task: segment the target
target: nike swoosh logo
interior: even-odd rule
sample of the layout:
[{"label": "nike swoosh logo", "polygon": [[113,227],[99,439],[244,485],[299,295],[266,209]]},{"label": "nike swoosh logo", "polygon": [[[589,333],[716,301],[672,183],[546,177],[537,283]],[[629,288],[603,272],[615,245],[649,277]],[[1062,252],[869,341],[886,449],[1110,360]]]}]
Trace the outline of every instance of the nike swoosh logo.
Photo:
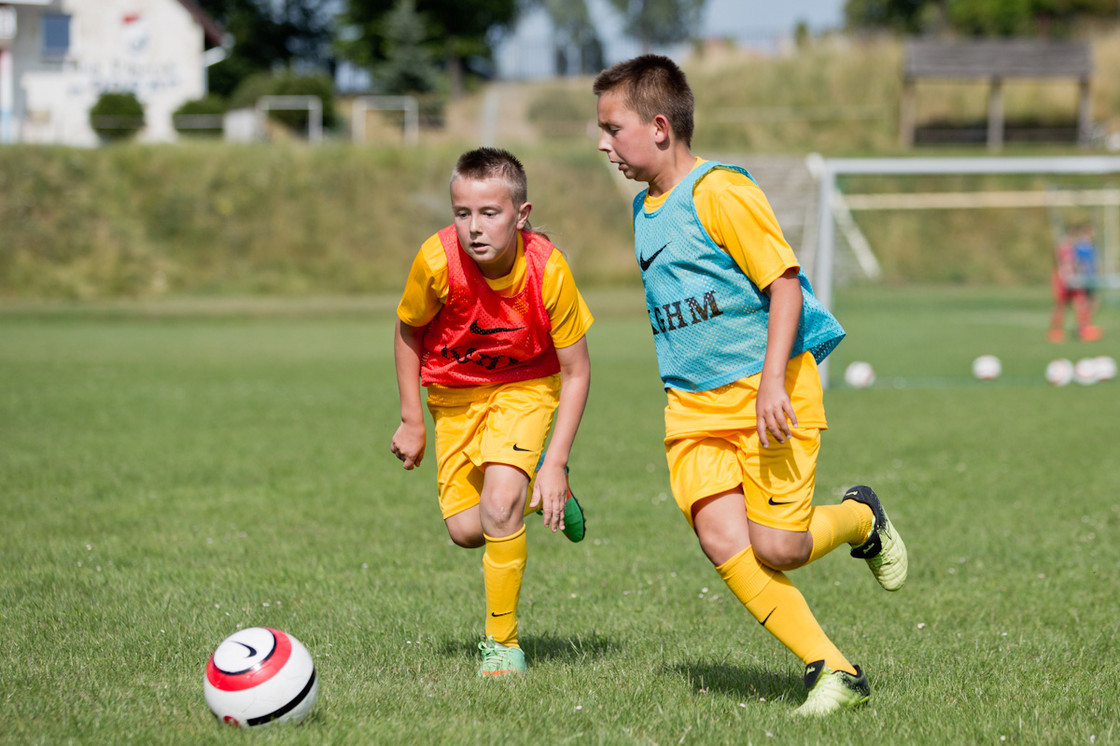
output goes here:
[{"label": "nike swoosh logo", "polygon": [[249,645],[239,641],[233,641],[246,648],[248,652],[248,657],[253,658],[258,654],[256,649]]},{"label": "nike swoosh logo", "polygon": [[760,621],[760,625],[765,627],[766,623],[775,611],[776,611],[776,607],[770,611],[764,619]]},{"label": "nike swoosh logo", "polygon": [[768,501],[769,505],[774,506],[780,506],[787,505],[792,503],[792,501],[776,501],[772,498],[769,498]]},{"label": "nike swoosh logo", "polygon": [[512,447],[514,451],[521,452],[530,452],[531,449],[527,449],[519,447],[516,443]]},{"label": "nike swoosh logo", "polygon": [[668,242],[652,254],[647,258],[643,257],[639,255],[639,261],[640,267],[643,272],[648,269],[656,258],[669,244]]},{"label": "nike swoosh logo", "polygon": [[508,615],[514,613],[511,611],[501,613],[491,612],[491,616],[494,617],[500,617]]},{"label": "nike swoosh logo", "polygon": [[473,320],[469,328],[472,333],[480,335],[489,335],[520,330],[526,327],[514,327],[508,328],[504,327],[484,328],[479,326],[476,321]]}]

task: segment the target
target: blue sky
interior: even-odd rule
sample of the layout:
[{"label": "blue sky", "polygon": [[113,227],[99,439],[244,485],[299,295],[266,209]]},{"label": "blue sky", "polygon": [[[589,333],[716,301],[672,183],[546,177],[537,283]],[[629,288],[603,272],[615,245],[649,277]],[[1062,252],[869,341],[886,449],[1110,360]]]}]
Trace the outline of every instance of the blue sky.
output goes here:
[{"label": "blue sky", "polygon": [[842,24],[845,0],[707,0],[703,26],[704,35],[743,38],[772,35],[776,33],[789,33],[799,21],[804,20],[814,32],[837,27]]}]

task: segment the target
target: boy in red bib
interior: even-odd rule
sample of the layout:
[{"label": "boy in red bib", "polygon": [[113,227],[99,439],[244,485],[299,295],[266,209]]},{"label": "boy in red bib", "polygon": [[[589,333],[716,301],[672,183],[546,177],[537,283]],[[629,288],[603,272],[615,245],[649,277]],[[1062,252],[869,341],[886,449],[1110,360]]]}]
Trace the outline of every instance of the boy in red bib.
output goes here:
[{"label": "boy in red bib", "polygon": [[[398,309],[394,349],[402,418],[390,448],[408,470],[422,461],[427,441],[419,385],[427,387],[427,406],[434,419],[440,509],[453,543],[466,548],[485,547],[483,558],[486,616],[480,678],[525,672],[527,666],[518,642],[517,606],[527,557],[524,515],[539,509],[548,528],[562,531],[574,542],[583,538],[583,513],[568,487],[567,462],[589,392],[590,364],[585,335],[593,320],[562,254],[543,235],[530,230],[526,175],[520,162],[507,151],[484,147],[461,155],[452,175],[450,188],[454,222],[427,240],[416,256]],[[546,453],[549,430],[554,431]]]}]

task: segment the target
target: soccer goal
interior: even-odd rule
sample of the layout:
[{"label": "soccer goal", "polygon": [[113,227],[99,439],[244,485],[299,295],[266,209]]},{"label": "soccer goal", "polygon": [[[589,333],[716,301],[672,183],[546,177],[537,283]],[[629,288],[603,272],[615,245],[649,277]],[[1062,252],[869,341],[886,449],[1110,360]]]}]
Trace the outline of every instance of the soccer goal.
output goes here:
[{"label": "soccer goal", "polygon": [[[813,281],[818,297],[829,306],[836,277],[835,265],[838,234],[844,238],[867,278],[875,279],[880,271],[873,244],[865,238],[854,215],[875,211],[897,211],[1029,209],[1048,215],[1050,228],[1039,241],[1048,244],[1059,239],[1051,234],[1068,221],[1061,219],[1062,211],[1080,211],[1091,218],[1102,252],[1100,284],[1111,289],[1120,285],[1120,156],[1072,156],[1064,157],[1027,157],[820,159],[813,166],[819,180],[818,222]],[[841,183],[848,177],[917,177],[944,176],[955,186],[936,190],[898,191],[875,191],[865,188],[874,178],[863,179],[865,189],[858,193],[846,193]],[[993,189],[978,183],[988,176],[1020,176],[1034,187]],[[1072,177],[1077,186],[1055,186],[1052,181],[1061,177]]]},{"label": "soccer goal", "polygon": [[419,142],[419,109],[418,100],[413,96],[359,96],[354,99],[352,112],[352,138],[355,143],[364,143],[367,139],[367,116],[370,111],[400,111],[403,117],[402,128],[403,141],[412,146]]},{"label": "soccer goal", "polygon": [[259,134],[262,138],[267,136],[267,116],[270,111],[308,111],[308,123],[307,138],[310,143],[320,143],[323,138],[323,107],[321,99],[317,96],[309,95],[267,95],[260,97],[257,101],[255,109]]},{"label": "soccer goal", "polygon": [[[810,277],[818,299],[830,308],[837,279],[837,247],[842,239],[862,278],[876,280],[883,274],[872,242],[867,239],[856,217],[886,211],[930,214],[931,210],[958,215],[979,210],[1026,210],[1042,219],[1034,240],[1040,252],[1033,260],[1051,263],[1056,231],[1067,221],[1061,217],[1063,210],[1095,210],[1097,240],[1104,245],[1098,286],[1120,288],[1120,156],[825,159],[815,155],[808,164],[818,179],[817,225]],[[937,225],[933,230],[926,229],[930,252],[959,238],[948,221],[926,221],[922,226]],[[859,177],[861,189],[846,191],[845,185]],[[828,360],[821,367],[822,379],[828,382]],[[924,188],[927,183],[940,183],[939,189]],[[990,186],[994,176],[1000,182],[1000,189]],[[988,246],[991,251],[1007,250],[1001,246]],[[1067,183],[1060,188],[1054,184],[1060,179]],[[900,181],[906,181],[907,189],[899,189]]]}]

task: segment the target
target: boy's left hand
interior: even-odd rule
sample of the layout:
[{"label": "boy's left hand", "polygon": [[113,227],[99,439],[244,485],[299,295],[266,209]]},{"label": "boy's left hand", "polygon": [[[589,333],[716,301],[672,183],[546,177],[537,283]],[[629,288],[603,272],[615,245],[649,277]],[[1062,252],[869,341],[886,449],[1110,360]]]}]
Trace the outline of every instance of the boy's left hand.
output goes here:
[{"label": "boy's left hand", "polygon": [[551,529],[554,533],[565,528],[563,517],[568,493],[568,480],[563,466],[552,466],[545,464],[537,472],[530,503],[530,507],[541,507],[544,526]]},{"label": "boy's left hand", "polygon": [[756,404],[756,425],[762,447],[769,448],[768,434],[772,434],[779,444],[784,444],[792,434],[791,427],[797,427],[797,419],[783,381],[765,382],[760,383]]}]

